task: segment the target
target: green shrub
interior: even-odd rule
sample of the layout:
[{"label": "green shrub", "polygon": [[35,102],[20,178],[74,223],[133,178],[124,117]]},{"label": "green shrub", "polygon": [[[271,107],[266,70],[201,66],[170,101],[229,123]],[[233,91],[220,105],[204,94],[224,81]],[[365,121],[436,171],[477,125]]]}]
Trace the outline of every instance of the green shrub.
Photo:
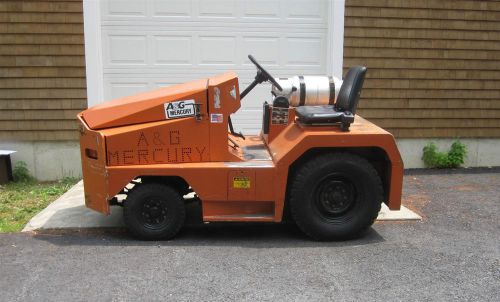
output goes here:
[{"label": "green shrub", "polygon": [[456,168],[463,164],[465,159],[467,155],[467,150],[466,146],[462,143],[460,141],[456,140],[452,145],[450,149],[447,153],[440,152],[435,144],[431,142],[423,148],[423,154],[422,159],[427,167],[436,168]]},{"label": "green shrub", "polygon": [[13,177],[15,182],[33,182],[35,179],[30,173],[27,167],[27,164],[23,161],[19,161],[14,165],[13,172]]}]

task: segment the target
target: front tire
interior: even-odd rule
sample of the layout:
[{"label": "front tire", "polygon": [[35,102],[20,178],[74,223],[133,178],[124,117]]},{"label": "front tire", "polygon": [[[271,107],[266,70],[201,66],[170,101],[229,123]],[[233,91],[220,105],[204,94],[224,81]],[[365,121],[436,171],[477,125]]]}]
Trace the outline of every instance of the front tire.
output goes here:
[{"label": "front tire", "polygon": [[125,201],[124,208],[124,218],[125,224],[130,233],[140,239],[148,240],[169,239],[175,236],[179,231],[183,225],[185,220],[185,208],[184,201],[180,193],[172,187],[166,185],[154,183],[144,184],[133,189],[128,195]]},{"label": "front tire", "polygon": [[342,240],[354,237],[362,233],[373,224],[380,210],[383,197],[382,183],[378,174],[371,164],[363,158],[353,154],[343,153],[327,153],[311,159],[300,167],[292,180],[290,198],[290,208],[293,218],[304,233],[317,240]]}]

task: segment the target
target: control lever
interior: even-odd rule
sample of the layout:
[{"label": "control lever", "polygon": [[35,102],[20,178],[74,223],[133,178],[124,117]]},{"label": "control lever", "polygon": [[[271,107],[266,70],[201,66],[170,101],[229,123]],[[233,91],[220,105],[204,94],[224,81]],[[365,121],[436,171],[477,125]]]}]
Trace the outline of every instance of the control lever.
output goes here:
[{"label": "control lever", "polygon": [[232,140],[229,136],[228,139],[232,144],[233,142],[233,146],[229,146],[231,147],[235,150],[240,147],[239,146],[234,140]]},{"label": "control lever", "polygon": [[228,122],[230,133],[235,136],[239,137],[245,140],[246,139],[244,135],[240,132],[238,133],[237,134],[234,130],[232,123],[231,117],[229,115],[228,118]]}]

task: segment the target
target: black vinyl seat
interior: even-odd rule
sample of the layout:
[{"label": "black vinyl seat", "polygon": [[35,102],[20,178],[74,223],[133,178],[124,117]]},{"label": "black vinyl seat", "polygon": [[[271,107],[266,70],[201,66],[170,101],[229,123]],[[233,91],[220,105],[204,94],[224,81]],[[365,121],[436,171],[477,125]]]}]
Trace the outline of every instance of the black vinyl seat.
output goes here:
[{"label": "black vinyl seat", "polygon": [[334,105],[312,106],[301,106],[296,108],[297,121],[302,124],[311,125],[340,124],[342,131],[348,131],[350,124],[354,122],[354,117],[359,100],[366,72],[367,68],[363,66],[355,66],[350,68],[346,76],[340,89],[337,101]]}]

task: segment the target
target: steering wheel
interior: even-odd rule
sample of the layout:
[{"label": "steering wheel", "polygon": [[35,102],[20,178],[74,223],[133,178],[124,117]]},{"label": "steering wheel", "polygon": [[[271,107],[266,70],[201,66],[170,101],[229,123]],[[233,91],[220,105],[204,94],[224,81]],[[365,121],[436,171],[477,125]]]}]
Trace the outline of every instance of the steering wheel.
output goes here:
[{"label": "steering wheel", "polygon": [[270,75],[255,59],[252,55],[248,55],[248,57],[253,64],[255,65],[258,70],[257,75],[255,79],[257,81],[260,83],[267,81],[271,82],[279,91],[283,90],[279,83],[275,80],[275,78]]}]

